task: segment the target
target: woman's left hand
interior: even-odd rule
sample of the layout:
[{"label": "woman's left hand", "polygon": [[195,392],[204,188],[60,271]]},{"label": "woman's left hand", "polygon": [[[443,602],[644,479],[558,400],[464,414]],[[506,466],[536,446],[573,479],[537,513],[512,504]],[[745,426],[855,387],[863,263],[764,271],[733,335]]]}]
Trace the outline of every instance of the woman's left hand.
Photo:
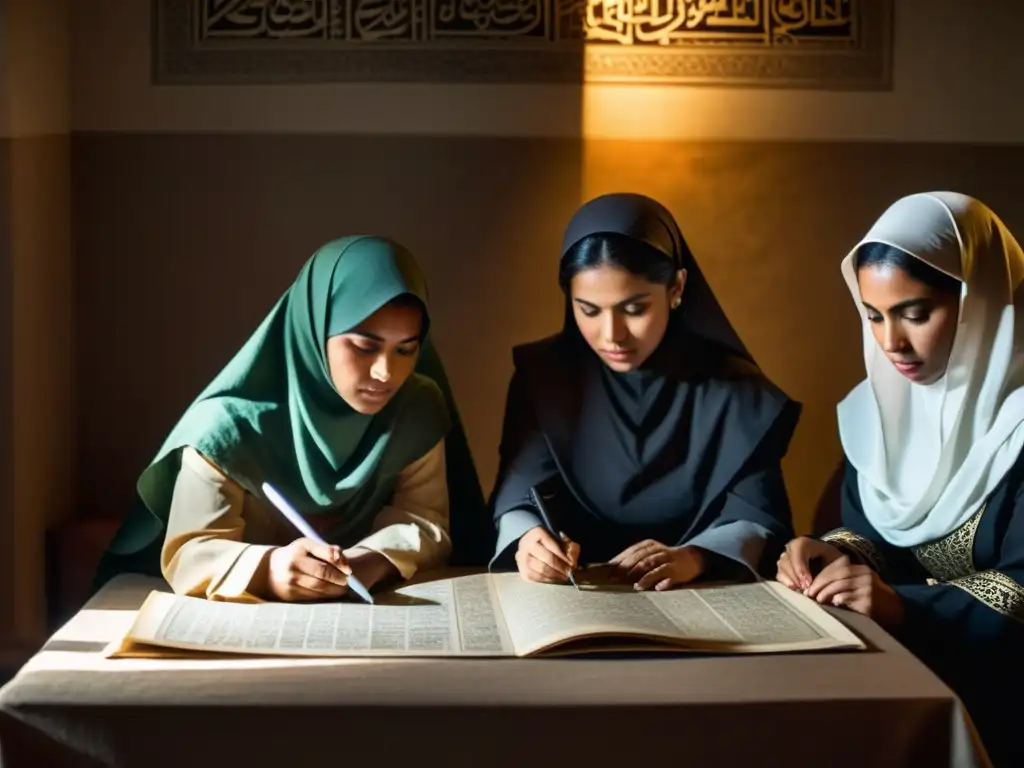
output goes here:
[{"label": "woman's left hand", "polygon": [[670,547],[654,540],[644,540],[626,549],[609,562],[634,583],[634,588],[638,590],[646,590],[652,587],[658,591],[667,590],[677,585],[690,582],[702,574],[705,567],[704,555],[700,550],[690,546]]},{"label": "woman's left hand", "polygon": [[824,567],[804,593],[819,603],[843,607],[868,616],[887,629],[894,629],[902,623],[904,614],[902,601],[898,594],[869,566],[854,564],[845,555]]}]

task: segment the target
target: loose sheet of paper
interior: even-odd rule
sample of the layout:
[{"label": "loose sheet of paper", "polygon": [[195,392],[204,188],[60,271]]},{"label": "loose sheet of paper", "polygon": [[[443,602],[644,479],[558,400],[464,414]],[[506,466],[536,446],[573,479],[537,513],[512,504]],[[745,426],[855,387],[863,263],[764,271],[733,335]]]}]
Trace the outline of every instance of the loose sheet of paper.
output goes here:
[{"label": "loose sheet of paper", "polygon": [[127,637],[128,642],[109,655],[131,657],[134,645],[143,644],[151,656],[153,646],[220,653],[308,656],[505,656],[514,654],[504,621],[496,609],[496,598],[486,574],[408,585],[370,605],[357,603],[279,603],[241,604],[203,600],[155,592],[148,597]]}]

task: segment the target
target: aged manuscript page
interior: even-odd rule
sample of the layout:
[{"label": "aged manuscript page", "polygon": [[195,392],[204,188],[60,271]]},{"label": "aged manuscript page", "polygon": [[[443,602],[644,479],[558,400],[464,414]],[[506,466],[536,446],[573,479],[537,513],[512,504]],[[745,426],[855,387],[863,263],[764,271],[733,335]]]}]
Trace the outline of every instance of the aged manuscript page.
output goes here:
[{"label": "aged manuscript page", "polygon": [[152,592],[140,610],[133,627],[121,644],[106,651],[112,657],[151,656],[156,649],[151,646],[216,653],[307,656],[515,656],[503,618],[498,611],[492,583],[486,575],[432,581],[406,586],[389,595],[382,595],[374,606],[360,603],[278,603],[242,604],[183,597],[163,592]]}]

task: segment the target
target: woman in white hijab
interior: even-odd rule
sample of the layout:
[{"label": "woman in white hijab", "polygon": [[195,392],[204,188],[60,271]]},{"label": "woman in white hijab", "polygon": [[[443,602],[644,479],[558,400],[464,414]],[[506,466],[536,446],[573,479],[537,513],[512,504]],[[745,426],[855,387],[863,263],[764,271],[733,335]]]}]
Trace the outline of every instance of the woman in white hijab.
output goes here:
[{"label": "woman in white hijab", "polygon": [[906,196],[892,205],[844,261],[841,270],[863,314],[866,377],[838,407],[839,430],[846,461],[841,506],[843,526],[818,540],[802,537],[791,541],[778,563],[778,581],[815,599],[872,616],[934,669],[964,700],[996,766],[1024,766],[1024,738],[1013,730],[1020,725],[1014,698],[1024,680],[1024,463],[1024,293],[1024,252],[997,216],[981,202],[961,194],[939,192]]}]

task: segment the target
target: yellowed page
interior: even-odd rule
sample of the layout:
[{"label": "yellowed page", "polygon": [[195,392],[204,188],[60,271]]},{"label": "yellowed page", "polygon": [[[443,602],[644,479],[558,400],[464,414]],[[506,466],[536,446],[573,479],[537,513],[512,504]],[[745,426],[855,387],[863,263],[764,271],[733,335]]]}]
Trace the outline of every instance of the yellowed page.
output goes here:
[{"label": "yellowed page", "polygon": [[522,656],[538,654],[563,643],[601,637],[643,640],[660,640],[688,650],[714,652],[763,653],[834,649],[863,649],[865,644],[813,601],[772,582],[704,587],[640,593],[619,587],[585,585],[580,592],[571,586],[537,584],[523,580],[516,572],[494,575],[495,588],[516,650]]},{"label": "yellowed page", "polygon": [[754,583],[643,593],[677,628],[677,637],[686,644],[708,644],[709,650],[754,653],[805,651],[831,649],[862,649],[866,647],[859,638],[813,600],[790,590],[777,582],[762,581]]},{"label": "yellowed page", "polygon": [[669,619],[641,594],[608,588],[590,588],[585,584],[579,593],[572,585],[549,585],[526,581],[516,572],[492,575],[498,596],[514,646],[520,656],[527,656],[563,642],[590,636],[611,635],[670,638],[675,635],[675,627]]},{"label": "yellowed page", "polygon": [[516,655],[505,618],[502,614],[492,577],[485,573],[449,579],[453,586],[461,655],[510,656]]},{"label": "yellowed page", "polygon": [[231,654],[337,657],[346,656],[508,656],[515,655],[487,575],[476,575],[412,584],[380,597],[375,605],[356,603],[277,603],[243,604],[184,597],[153,591],[144,603],[124,640],[108,649],[108,657],[127,657],[180,655],[180,651]]}]

